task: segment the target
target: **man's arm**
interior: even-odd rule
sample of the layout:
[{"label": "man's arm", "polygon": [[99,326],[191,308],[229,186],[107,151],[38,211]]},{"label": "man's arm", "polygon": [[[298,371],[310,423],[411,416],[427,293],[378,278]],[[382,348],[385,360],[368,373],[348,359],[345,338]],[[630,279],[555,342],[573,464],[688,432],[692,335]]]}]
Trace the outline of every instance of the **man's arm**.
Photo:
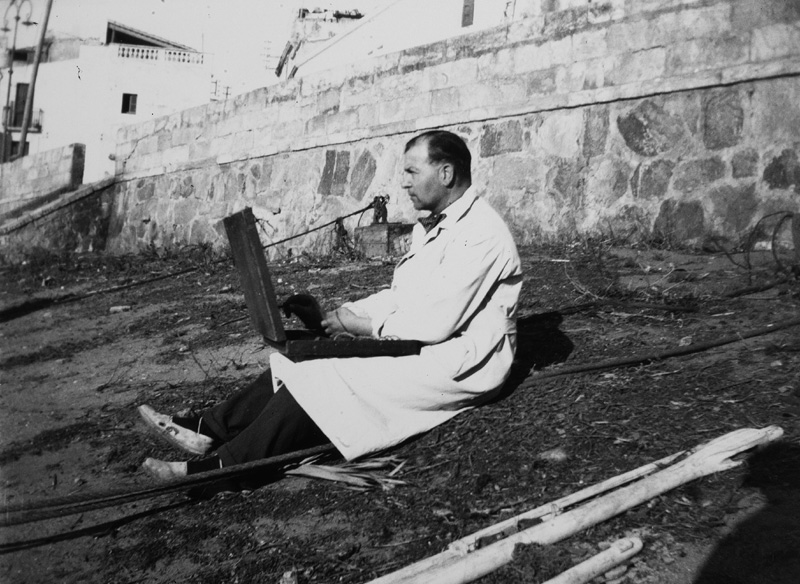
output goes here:
[{"label": "man's arm", "polygon": [[373,328],[371,319],[364,316],[358,316],[353,312],[346,308],[340,308],[333,311],[327,312],[322,322],[322,326],[327,334],[332,336],[336,334],[347,333],[359,336],[371,336]]}]

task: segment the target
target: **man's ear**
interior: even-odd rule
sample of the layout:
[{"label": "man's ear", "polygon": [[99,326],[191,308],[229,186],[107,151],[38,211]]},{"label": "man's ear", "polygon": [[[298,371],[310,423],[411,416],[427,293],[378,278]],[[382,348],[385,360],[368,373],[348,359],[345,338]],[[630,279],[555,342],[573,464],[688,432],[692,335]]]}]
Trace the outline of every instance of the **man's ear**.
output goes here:
[{"label": "man's ear", "polygon": [[453,165],[449,163],[445,163],[440,166],[439,171],[439,177],[441,182],[444,187],[451,188],[455,183],[455,171]]}]

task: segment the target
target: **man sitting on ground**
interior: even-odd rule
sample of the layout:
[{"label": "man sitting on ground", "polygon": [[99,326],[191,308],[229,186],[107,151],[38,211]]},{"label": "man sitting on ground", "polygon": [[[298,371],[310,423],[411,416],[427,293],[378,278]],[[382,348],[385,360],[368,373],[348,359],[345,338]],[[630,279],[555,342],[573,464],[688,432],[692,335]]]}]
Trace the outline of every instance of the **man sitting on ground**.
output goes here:
[{"label": "man sitting on ground", "polygon": [[396,266],[391,288],[327,313],[322,323],[327,332],[415,340],[425,344],[418,355],[396,357],[328,358],[294,363],[276,352],[270,356],[270,369],[233,397],[194,418],[169,417],[143,405],[138,409],[144,420],[162,436],[189,453],[204,456],[198,460],[170,462],[148,458],[142,467],[158,479],[170,479],[331,443],[348,460],[393,446],[408,438],[436,427],[464,410],[484,403],[496,395],[508,377],[516,346],[516,310],[522,278],[518,252],[505,222],[471,187],[471,155],[463,139],[447,131],[429,131],[415,137],[406,144],[402,185],[416,209],[431,212],[414,227],[410,249]]}]

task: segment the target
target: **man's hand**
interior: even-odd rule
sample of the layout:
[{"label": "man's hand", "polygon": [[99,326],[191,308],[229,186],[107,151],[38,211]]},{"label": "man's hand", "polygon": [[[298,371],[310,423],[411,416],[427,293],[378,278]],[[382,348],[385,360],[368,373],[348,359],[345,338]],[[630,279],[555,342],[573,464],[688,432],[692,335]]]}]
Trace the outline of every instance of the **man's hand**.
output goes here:
[{"label": "man's hand", "polygon": [[339,308],[338,310],[327,312],[322,322],[322,326],[326,333],[332,336],[341,333],[347,333],[358,336],[372,336],[372,324],[370,319],[365,317],[359,317],[351,311],[345,308]]}]

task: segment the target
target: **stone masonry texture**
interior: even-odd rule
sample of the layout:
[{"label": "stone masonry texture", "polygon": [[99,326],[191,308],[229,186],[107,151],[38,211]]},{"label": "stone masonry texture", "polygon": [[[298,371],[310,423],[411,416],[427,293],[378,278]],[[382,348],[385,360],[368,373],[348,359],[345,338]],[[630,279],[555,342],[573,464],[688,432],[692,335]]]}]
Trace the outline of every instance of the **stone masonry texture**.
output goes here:
[{"label": "stone masonry texture", "polygon": [[[107,236],[110,251],[131,251],[147,245],[170,246],[205,242],[225,246],[222,218],[248,205],[254,209],[265,243],[283,239],[347,214],[354,214],[344,224],[351,231],[371,217],[357,213],[376,196],[389,196],[389,222],[412,222],[417,216],[400,187],[403,144],[422,129],[445,128],[462,135],[472,151],[474,186],[507,220],[519,244],[602,234],[628,240],[652,238],[687,246],[702,245],[708,240],[742,242],[764,214],[779,211],[800,213],[800,11],[795,0],[681,0],[634,2],[627,0],[543,2],[525,18],[498,27],[303,77],[120,130],[117,148],[117,185]],[[333,238],[330,228],[269,249],[273,253],[329,251]]]}]

